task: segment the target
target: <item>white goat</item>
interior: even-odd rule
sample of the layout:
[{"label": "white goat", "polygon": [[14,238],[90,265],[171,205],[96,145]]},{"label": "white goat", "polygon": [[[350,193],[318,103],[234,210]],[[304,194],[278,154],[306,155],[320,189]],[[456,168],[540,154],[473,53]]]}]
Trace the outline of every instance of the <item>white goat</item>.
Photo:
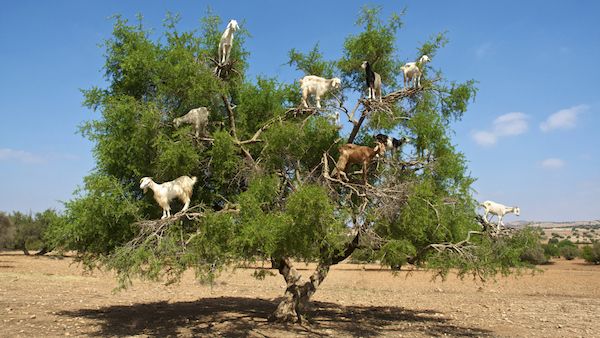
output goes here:
[{"label": "white goat", "polygon": [[381,89],[382,83],[380,74],[373,71],[371,66],[368,61],[362,61],[361,68],[365,69],[366,80],[368,89],[368,99],[376,99],[378,98],[381,103],[382,100]]},{"label": "white goat", "polygon": [[314,94],[316,101],[316,107],[321,109],[320,101],[320,97],[328,91],[332,89],[336,89],[340,88],[341,84],[341,80],[335,77],[331,79],[327,79],[317,76],[312,75],[308,75],[299,80],[302,91],[302,103],[304,107],[308,107],[307,99],[309,94]]},{"label": "white goat", "polygon": [[239,28],[237,21],[232,19],[228,24],[226,28],[221,37],[219,45],[219,62],[223,65],[229,62],[230,54],[233,44],[233,40],[234,32],[238,30]]},{"label": "white goat", "polygon": [[487,222],[491,221],[491,216],[488,220],[488,214],[496,215],[498,218],[498,222],[497,229],[500,230],[500,225],[505,226],[501,219],[508,213],[513,213],[517,216],[521,215],[520,214],[520,207],[508,207],[502,204],[487,200],[480,204],[484,208],[485,212],[484,214],[484,218]]},{"label": "white goat", "polygon": [[200,107],[191,110],[186,114],[173,120],[174,124],[177,128],[184,123],[190,124],[194,126],[196,139],[201,136],[206,137],[206,130],[208,123],[208,117],[210,113],[206,107]]},{"label": "white goat", "polygon": [[404,77],[404,84],[405,88],[412,80],[414,88],[421,87],[421,82],[422,71],[419,69],[424,66],[424,64],[430,61],[429,57],[427,55],[423,55],[418,62],[411,62],[407,63],[401,67]]},{"label": "white goat", "polygon": [[196,183],[197,179],[196,177],[182,176],[177,179],[159,184],[155,183],[150,177],[143,177],[140,182],[140,188],[146,192],[148,188],[152,189],[154,193],[154,197],[156,201],[163,210],[163,214],[161,219],[163,219],[171,216],[169,202],[176,198],[180,199],[184,204],[184,205],[181,211],[184,211],[188,209],[192,194],[194,184]]}]

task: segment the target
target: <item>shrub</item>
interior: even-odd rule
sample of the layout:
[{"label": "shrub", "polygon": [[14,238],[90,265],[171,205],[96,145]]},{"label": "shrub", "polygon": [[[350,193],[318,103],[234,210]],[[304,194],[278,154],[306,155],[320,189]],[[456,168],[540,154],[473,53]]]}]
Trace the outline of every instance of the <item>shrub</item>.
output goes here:
[{"label": "shrub", "polygon": [[579,250],[576,246],[572,245],[574,246],[562,246],[564,247],[560,248],[560,252],[561,256],[568,260],[571,260],[578,256],[579,256]]},{"label": "shrub", "polygon": [[587,246],[583,248],[581,255],[585,260],[585,261],[596,264],[600,264],[600,243],[596,242],[591,246]]},{"label": "shrub", "polygon": [[0,249],[14,249],[14,245],[15,227],[10,218],[10,217],[3,213],[0,213]]},{"label": "shrub", "polygon": [[565,240],[562,240],[557,244],[559,248],[568,247],[576,247],[576,246],[573,242],[568,239],[563,239]]},{"label": "shrub", "polygon": [[521,257],[520,257],[522,261],[536,265],[547,264],[549,263],[549,261],[545,254],[545,250],[541,247],[543,246],[538,246],[538,247],[526,249],[521,255]]},{"label": "shrub", "polygon": [[556,244],[547,243],[549,244],[543,244],[542,247],[547,258],[548,257],[558,257],[560,256],[559,249]]}]

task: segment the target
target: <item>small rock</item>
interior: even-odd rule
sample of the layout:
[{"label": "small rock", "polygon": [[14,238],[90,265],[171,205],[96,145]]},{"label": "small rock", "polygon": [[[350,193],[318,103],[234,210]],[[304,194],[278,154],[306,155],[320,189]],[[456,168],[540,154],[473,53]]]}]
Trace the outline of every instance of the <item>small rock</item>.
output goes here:
[{"label": "small rock", "polygon": [[35,319],[36,317],[36,315],[34,314],[29,317],[31,319]]}]

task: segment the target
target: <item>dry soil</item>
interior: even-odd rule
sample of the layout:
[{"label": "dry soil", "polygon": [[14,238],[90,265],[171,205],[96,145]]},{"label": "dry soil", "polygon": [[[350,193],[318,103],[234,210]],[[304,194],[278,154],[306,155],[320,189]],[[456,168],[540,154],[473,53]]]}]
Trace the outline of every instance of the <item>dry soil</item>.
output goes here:
[{"label": "dry soil", "polygon": [[[214,285],[203,285],[194,280],[192,273],[186,274],[181,283],[169,286],[139,281],[125,291],[114,293],[116,283],[113,274],[98,272],[88,275],[69,257],[27,257],[17,252],[1,252],[0,257],[0,337],[103,336],[234,336],[267,337],[314,336],[378,336],[411,337],[435,336],[514,337],[600,337],[600,266],[589,265],[580,260],[567,261],[561,260],[542,268],[545,272],[517,277],[500,278],[483,284],[470,279],[460,280],[451,276],[444,282],[433,282],[431,273],[423,271],[401,272],[395,276],[376,265],[340,264],[333,269],[314,297],[314,307],[309,314],[309,323],[298,325],[271,324],[265,320],[275,308],[284,288],[284,281],[278,274],[261,281],[254,279],[247,268],[224,273]],[[301,264],[302,272],[309,275],[309,267]]]}]

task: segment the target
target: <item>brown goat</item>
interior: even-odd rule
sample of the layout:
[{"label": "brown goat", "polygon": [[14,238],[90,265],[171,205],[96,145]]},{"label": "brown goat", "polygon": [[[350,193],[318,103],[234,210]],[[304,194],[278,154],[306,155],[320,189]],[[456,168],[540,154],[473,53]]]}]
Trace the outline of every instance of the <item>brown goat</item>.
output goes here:
[{"label": "brown goat", "polygon": [[336,164],[336,168],[337,178],[340,179],[340,175],[343,175],[344,179],[348,181],[345,171],[349,165],[362,163],[363,180],[366,185],[367,183],[367,170],[369,164],[374,157],[383,155],[385,151],[385,145],[379,142],[377,142],[374,148],[352,144],[347,144],[340,146],[339,150],[340,154],[339,158]]}]

